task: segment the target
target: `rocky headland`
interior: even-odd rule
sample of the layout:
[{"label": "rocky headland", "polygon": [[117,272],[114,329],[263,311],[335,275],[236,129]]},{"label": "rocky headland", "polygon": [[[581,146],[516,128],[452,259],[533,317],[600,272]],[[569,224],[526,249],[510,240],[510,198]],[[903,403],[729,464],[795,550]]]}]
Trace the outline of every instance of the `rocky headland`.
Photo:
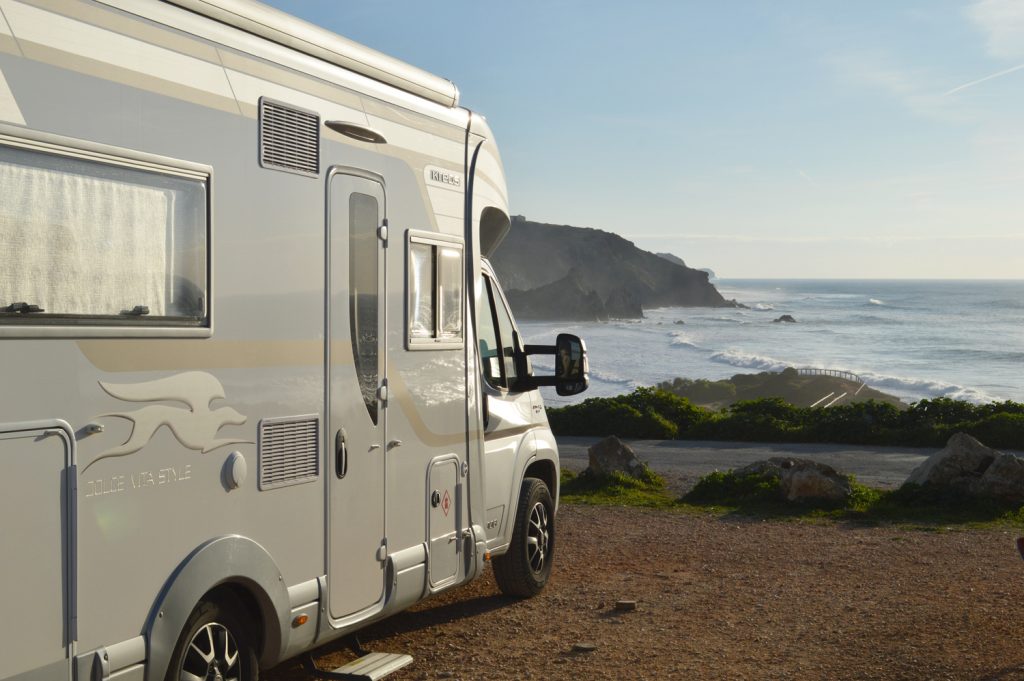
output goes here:
[{"label": "rocky headland", "polygon": [[724,299],[710,281],[707,272],[688,267],[677,256],[669,258],[640,249],[622,236],[596,229],[539,223],[516,217],[508,235],[491,259],[515,314],[519,319],[593,321],[615,318],[642,318],[644,308],[674,306],[735,307],[738,303]]}]

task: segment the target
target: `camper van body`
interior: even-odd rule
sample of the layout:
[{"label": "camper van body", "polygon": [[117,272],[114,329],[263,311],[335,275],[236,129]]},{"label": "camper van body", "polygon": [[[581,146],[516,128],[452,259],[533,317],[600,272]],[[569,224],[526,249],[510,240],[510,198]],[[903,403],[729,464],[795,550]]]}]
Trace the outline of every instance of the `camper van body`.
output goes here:
[{"label": "camper van body", "polygon": [[[217,601],[250,630],[260,667],[268,667],[481,574],[486,555],[510,555],[523,481],[541,480],[557,501],[558,457],[537,390],[514,387],[505,372],[529,372],[524,355],[502,355],[519,340],[486,258],[510,226],[502,163],[486,121],[460,106],[452,84],[264,6],[242,0],[0,0],[0,420],[0,577],[0,679],[163,679],[202,603]],[[494,356],[480,357],[478,309],[489,309],[501,340]]]}]

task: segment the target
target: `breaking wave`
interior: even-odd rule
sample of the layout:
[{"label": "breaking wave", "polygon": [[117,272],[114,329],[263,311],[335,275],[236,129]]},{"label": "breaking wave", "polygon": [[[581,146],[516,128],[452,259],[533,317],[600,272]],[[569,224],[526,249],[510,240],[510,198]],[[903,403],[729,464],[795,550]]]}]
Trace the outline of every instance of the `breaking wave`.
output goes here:
[{"label": "breaking wave", "polygon": [[720,363],[730,365],[735,367],[765,371],[780,371],[792,365],[791,364],[771,357],[741,352],[733,349],[715,353],[710,356],[710,360]]},{"label": "breaking wave", "polygon": [[770,304],[762,303],[757,303],[751,308],[759,311],[770,311],[775,309],[774,305]]},{"label": "breaking wave", "polygon": [[905,396],[917,399],[944,397],[980,404],[997,401],[1001,399],[975,388],[925,379],[908,378],[878,374],[869,371],[858,373],[869,387],[885,391],[891,391],[902,397]]},{"label": "breaking wave", "polygon": [[590,377],[594,380],[599,381],[604,383],[608,383],[625,386],[634,386],[636,382],[632,379],[622,377],[610,372],[606,372],[598,370],[594,370],[591,364]]},{"label": "breaking wave", "polygon": [[696,349],[701,349],[698,345],[692,341],[691,337],[684,333],[677,332],[673,334],[669,344],[675,347],[684,347]]},{"label": "breaking wave", "polygon": [[869,304],[878,306],[882,306],[886,305],[886,303],[878,299],[873,298],[869,298],[868,303],[869,301]]}]

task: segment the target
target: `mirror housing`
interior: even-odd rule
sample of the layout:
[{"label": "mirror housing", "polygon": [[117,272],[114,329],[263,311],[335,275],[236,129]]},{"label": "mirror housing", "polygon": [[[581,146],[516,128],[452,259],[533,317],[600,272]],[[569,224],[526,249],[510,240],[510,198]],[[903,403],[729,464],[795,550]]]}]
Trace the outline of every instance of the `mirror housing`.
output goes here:
[{"label": "mirror housing", "polygon": [[525,382],[528,389],[543,386],[554,386],[558,395],[569,396],[581,393],[589,387],[589,365],[585,343],[579,337],[572,334],[559,333],[554,346],[526,345],[524,349],[524,355],[547,354],[555,355],[555,376],[551,377],[529,376]]}]

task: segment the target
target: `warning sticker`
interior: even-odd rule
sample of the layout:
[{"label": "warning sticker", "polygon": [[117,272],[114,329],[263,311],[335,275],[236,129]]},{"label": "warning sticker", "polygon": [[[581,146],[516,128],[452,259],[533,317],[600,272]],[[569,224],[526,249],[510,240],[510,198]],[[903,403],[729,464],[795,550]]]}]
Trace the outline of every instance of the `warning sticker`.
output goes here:
[{"label": "warning sticker", "polygon": [[441,502],[441,507],[445,516],[447,516],[449,512],[451,505],[451,501],[449,493],[446,489],[443,498]]}]

